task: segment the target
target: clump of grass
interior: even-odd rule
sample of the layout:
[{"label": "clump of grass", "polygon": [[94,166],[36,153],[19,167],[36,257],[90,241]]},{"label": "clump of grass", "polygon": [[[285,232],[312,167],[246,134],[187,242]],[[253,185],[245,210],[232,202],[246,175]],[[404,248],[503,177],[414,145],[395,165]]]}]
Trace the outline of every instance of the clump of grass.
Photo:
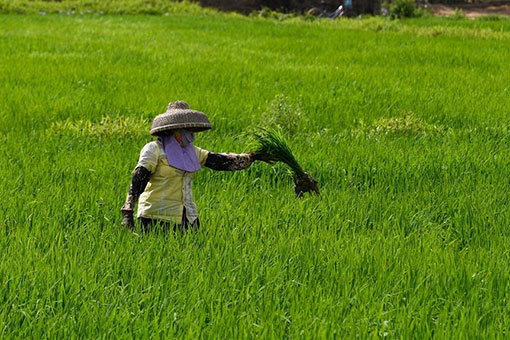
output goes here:
[{"label": "clump of grass", "polygon": [[389,7],[390,16],[392,19],[399,18],[397,19],[405,18],[409,18],[417,16],[418,12],[416,10],[416,3],[412,0],[394,0]]},{"label": "clump of grass", "polygon": [[262,116],[263,122],[264,120],[267,126],[276,126],[281,129],[281,131],[288,135],[293,135],[297,133],[299,129],[299,126],[306,124],[306,119],[302,112],[300,107],[292,102],[283,94],[278,94],[271,102],[267,111]]},{"label": "clump of grass", "polygon": [[483,15],[477,18],[476,19],[476,20],[481,21],[498,21],[507,20],[503,16],[495,14],[491,14],[487,15]]},{"label": "clump of grass", "polygon": [[274,19],[281,21],[287,20],[293,18],[297,16],[295,13],[285,13],[273,10],[269,7],[265,7],[260,10],[256,11],[252,11],[249,16],[256,17]]},{"label": "clump of grass", "polygon": [[82,137],[94,137],[99,138],[117,136],[148,134],[148,131],[150,122],[143,118],[121,117],[111,117],[107,115],[102,117],[99,121],[95,122],[88,120],[69,120],[53,122],[47,132],[50,135],[70,135]]},{"label": "clump of grass", "polygon": [[458,20],[462,19],[465,19],[466,17],[462,8],[455,8],[455,10],[454,14],[449,18]]},{"label": "clump of grass", "polygon": [[298,197],[302,197],[307,192],[313,192],[319,195],[318,183],[314,178],[304,171],[297,161],[280,130],[276,128],[270,128],[268,129],[262,128],[253,133],[257,148],[254,154],[254,159],[262,160],[270,163],[281,162],[287,165],[290,169],[293,176],[295,187],[294,186],[295,192]]},{"label": "clump of grass", "polygon": [[422,133],[429,133],[440,132],[442,128],[425,122],[422,120],[416,117],[412,114],[407,114],[402,117],[383,118],[375,121],[372,129],[372,133],[382,133],[386,134],[391,133],[401,133],[405,134]]},{"label": "clump of grass", "polygon": [[400,135],[409,136],[438,134],[444,132],[444,128],[439,125],[434,125],[426,122],[415,116],[411,112],[401,117],[381,118],[366,126],[362,121],[359,131],[362,134],[371,137],[379,135]]}]

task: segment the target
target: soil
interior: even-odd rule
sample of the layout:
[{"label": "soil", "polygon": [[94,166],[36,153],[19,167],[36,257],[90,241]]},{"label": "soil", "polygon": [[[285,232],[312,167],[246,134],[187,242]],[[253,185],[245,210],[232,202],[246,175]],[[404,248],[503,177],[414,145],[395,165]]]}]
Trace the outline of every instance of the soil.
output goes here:
[{"label": "soil", "polygon": [[440,16],[449,16],[454,15],[457,8],[462,9],[463,15],[469,18],[475,18],[486,15],[491,15],[510,16],[510,4],[498,5],[481,5],[465,4],[451,5],[433,4],[431,6],[434,14]]}]

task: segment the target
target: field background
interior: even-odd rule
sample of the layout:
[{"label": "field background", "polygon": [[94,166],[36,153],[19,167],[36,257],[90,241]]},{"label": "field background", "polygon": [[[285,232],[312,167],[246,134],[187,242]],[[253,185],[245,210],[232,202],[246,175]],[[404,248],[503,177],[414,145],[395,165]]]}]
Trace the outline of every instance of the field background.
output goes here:
[{"label": "field background", "polygon": [[[243,338],[428,338],[461,339],[508,338],[510,277],[509,183],[510,107],[510,20],[462,20],[427,18],[393,22],[379,18],[310,22],[298,18],[282,22],[182,7],[165,16],[78,14],[0,15],[0,266],[0,338],[111,338],[156,337],[236,339]],[[196,144],[211,151],[250,151],[244,133],[271,120],[281,124],[301,165],[320,181],[322,196],[295,199],[290,178],[283,168],[257,163],[245,172],[219,173],[204,169],[195,176],[194,191],[203,229],[189,236],[137,235],[120,228],[122,205],[140,149],[152,138],[148,134],[151,119],[177,98],[208,114],[215,130],[197,135]]]}]

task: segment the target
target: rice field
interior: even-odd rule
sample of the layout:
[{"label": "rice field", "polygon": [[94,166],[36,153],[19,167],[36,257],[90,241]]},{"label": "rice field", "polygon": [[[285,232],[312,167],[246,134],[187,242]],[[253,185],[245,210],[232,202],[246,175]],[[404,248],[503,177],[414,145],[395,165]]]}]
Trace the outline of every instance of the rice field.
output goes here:
[{"label": "rice field", "polygon": [[[509,208],[510,130],[510,21],[425,18],[397,21],[376,18],[330,21],[274,20],[196,10],[157,15],[0,14],[0,269],[0,338],[74,338],[285,339],[359,338],[440,339],[508,338],[510,322],[510,212]],[[168,102],[179,99],[208,114],[214,129],[197,135],[196,145],[215,152],[249,152],[253,142],[245,136],[256,127],[279,124],[301,166],[319,181],[321,195],[295,199],[291,176],[284,166],[255,163],[249,170],[232,173],[202,169],[194,178],[194,194],[201,218],[201,231],[186,235],[139,234],[122,230],[120,212],[140,150],[151,138],[148,132],[152,118],[164,110]]]}]

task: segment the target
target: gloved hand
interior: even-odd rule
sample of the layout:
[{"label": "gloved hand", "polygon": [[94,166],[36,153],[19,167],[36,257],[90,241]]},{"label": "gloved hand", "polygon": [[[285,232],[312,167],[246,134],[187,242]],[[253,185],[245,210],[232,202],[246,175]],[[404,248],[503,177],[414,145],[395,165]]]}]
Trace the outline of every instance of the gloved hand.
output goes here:
[{"label": "gloved hand", "polygon": [[126,227],[127,228],[132,231],[135,229],[133,214],[133,211],[123,210],[122,209],[123,217],[122,226]]},{"label": "gloved hand", "polygon": [[270,164],[274,163],[274,159],[273,161],[270,156],[265,154],[253,152],[249,154],[251,160],[254,161],[262,161]]}]

